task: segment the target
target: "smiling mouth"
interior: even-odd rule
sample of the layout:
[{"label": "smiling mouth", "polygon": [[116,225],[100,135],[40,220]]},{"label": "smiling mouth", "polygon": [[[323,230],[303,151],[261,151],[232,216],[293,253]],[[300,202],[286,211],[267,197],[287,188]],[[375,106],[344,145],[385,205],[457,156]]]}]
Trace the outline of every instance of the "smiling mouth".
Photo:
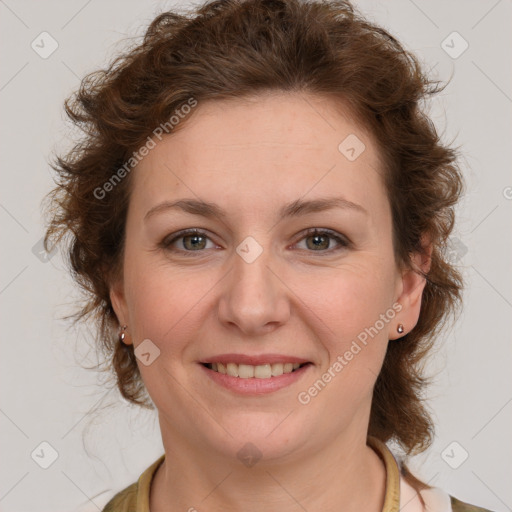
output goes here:
[{"label": "smiling mouth", "polygon": [[252,378],[261,379],[269,379],[273,377],[278,377],[284,374],[292,373],[300,368],[312,364],[310,363],[280,363],[256,365],[229,363],[225,364],[221,363],[201,363],[207,368],[218,373],[225,374],[232,377],[237,377],[243,379],[248,379]]}]

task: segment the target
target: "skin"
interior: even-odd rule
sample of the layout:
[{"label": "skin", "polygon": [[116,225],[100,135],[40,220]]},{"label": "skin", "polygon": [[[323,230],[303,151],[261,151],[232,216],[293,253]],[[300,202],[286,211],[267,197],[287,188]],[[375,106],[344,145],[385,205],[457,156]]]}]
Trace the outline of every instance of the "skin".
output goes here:
[{"label": "skin", "polygon": [[[416,272],[400,269],[393,254],[391,210],[382,179],[379,156],[372,138],[348,113],[328,99],[297,93],[262,94],[251,101],[232,100],[200,103],[180,130],[164,139],[132,170],[132,189],[127,220],[123,274],[111,287],[111,299],[121,325],[128,325],[126,341],[136,347],[147,338],[159,348],[160,356],[147,366],[137,360],[146,388],[157,408],[166,458],[156,475],[151,493],[151,512],[191,509],[214,511],[300,510],[347,511],[382,511],[385,492],[385,468],[379,457],[366,444],[373,386],[382,365],[388,343],[406,334],[417,323],[425,280]],[[204,358],[227,353],[256,355],[274,353],[298,356],[313,363],[299,380],[285,389],[259,396],[241,396],[212,382],[198,363]],[[402,308],[338,374],[306,406],[298,402],[298,393],[308,389],[350,346],[357,336],[395,304]],[[307,200],[336,195],[364,207],[365,214],[349,208],[338,208],[294,218],[276,217],[280,206],[300,198]],[[161,202],[189,198],[215,202],[229,213],[225,220],[210,219],[177,210],[159,211],[145,220],[146,213]],[[349,161],[337,148],[349,134],[355,134],[367,147],[355,161]],[[208,232],[195,251],[193,240],[180,238],[165,249],[160,243],[172,234],[191,227]],[[329,228],[351,241],[346,248],[327,236],[317,250],[306,228]],[[264,252],[250,265],[235,250],[248,235],[255,239]],[[251,468],[243,464],[236,454],[248,441],[257,447],[263,457]],[[429,259],[413,253],[412,262],[428,272]],[[399,322],[406,326],[403,334],[396,333]]]}]

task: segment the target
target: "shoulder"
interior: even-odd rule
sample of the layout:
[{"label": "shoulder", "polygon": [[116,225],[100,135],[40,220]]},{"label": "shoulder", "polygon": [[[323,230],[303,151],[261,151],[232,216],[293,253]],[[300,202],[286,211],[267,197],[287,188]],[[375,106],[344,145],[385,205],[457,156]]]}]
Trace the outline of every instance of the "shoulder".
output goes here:
[{"label": "shoulder", "polygon": [[445,490],[439,487],[428,486],[422,489],[412,486],[403,475],[401,475],[400,484],[400,501],[401,505],[400,510],[404,512],[419,512],[420,510],[425,512],[493,512],[488,509],[464,502],[446,492]]},{"label": "shoulder", "polygon": [[136,512],[136,505],[138,489],[138,483],[136,482],[116,494],[105,506],[101,512]]},{"label": "shoulder", "polygon": [[407,512],[493,512],[491,510],[462,501],[447,492],[443,488],[429,485],[417,479],[409,470],[405,465],[401,459],[398,463],[400,468],[400,511]]},{"label": "shoulder", "polygon": [[165,454],[163,454],[142,473],[137,481],[116,494],[111,499],[103,508],[102,512],[149,512],[149,500],[151,484],[158,467],[162,464],[165,459]]},{"label": "shoulder", "polygon": [[450,495],[450,498],[453,512],[493,512],[488,509],[486,509],[473,505],[463,502],[454,497],[455,496]]}]

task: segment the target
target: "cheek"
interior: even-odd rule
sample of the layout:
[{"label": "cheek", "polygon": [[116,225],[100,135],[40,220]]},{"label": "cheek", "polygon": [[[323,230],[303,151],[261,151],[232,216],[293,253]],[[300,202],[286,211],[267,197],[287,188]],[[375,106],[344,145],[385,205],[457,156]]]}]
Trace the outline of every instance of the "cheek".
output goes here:
[{"label": "cheek", "polygon": [[197,338],[197,331],[202,322],[199,316],[201,308],[201,298],[209,287],[205,284],[195,287],[195,281],[175,273],[148,265],[131,271],[131,277],[126,274],[126,280],[131,283],[127,291],[127,297],[130,303],[130,317],[134,326],[134,349],[143,341],[148,339],[158,347],[159,355],[155,362],[147,366],[137,359],[137,362],[142,379],[153,401],[162,409],[169,398],[169,393],[176,397],[179,393],[180,386],[176,386],[176,381],[170,376],[179,376],[184,381],[183,369],[190,359],[190,351],[193,346],[190,341]]},{"label": "cheek", "polygon": [[304,299],[304,303],[315,313],[312,317],[316,323],[313,327],[321,342],[320,350],[325,350],[327,357],[323,359],[320,373],[302,391],[301,404],[306,402],[314,405],[308,411],[312,418],[321,415],[323,424],[336,431],[340,424],[345,424],[351,421],[357,408],[369,406],[376,378],[382,366],[388,343],[388,330],[395,313],[392,306],[391,284],[380,279],[366,267],[363,272],[345,269],[320,280],[304,281],[298,292]]},{"label": "cheek", "polygon": [[392,275],[389,271],[385,274],[385,269],[370,265],[347,266],[336,269],[337,270],[322,275],[318,274],[311,278],[298,280],[294,289],[303,302],[314,312],[319,324],[324,324],[325,331],[331,339],[331,343],[336,344],[356,336],[366,328],[374,325],[377,320],[392,307],[392,299],[393,283],[391,278],[383,280],[382,275]]},{"label": "cheek", "polygon": [[[317,403],[318,408],[327,403],[337,404],[350,415],[360,402],[371,395],[375,380],[380,371],[385,355],[388,343],[388,332],[395,312],[392,308],[392,265],[385,265],[369,258],[365,264],[346,265],[320,279],[316,276],[303,282],[297,293],[304,297],[304,303],[315,312],[315,324],[313,331],[318,335],[321,342],[318,349],[325,352],[321,370],[324,382],[328,382]],[[340,412],[335,408],[337,412],[330,419],[335,423],[340,420],[335,416]],[[383,275],[390,275],[389,279],[383,279]]]},{"label": "cheek", "polygon": [[155,263],[147,259],[133,257],[125,268],[126,295],[134,328],[136,343],[148,338],[167,352],[176,352],[181,348],[179,340],[187,340],[192,333],[194,326],[199,326],[200,322],[197,317],[207,300],[206,294],[213,288],[218,280],[209,272],[196,272],[192,278],[190,271],[180,272],[165,266],[165,263]]}]

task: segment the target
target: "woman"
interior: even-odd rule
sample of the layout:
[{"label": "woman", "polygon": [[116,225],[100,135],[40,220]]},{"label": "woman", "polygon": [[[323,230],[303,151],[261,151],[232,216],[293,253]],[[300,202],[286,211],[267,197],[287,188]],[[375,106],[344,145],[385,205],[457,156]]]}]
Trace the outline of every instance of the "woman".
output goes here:
[{"label": "woman", "polygon": [[442,144],[431,121],[419,110],[419,102],[441,89],[424,75],[417,61],[390,34],[360,17],[348,2],[303,2],[296,0],[219,0],[202,5],[188,16],[171,12],[159,15],[149,26],[142,44],[116,60],[108,70],[87,76],[74,100],[66,103],[67,114],[85,130],[85,139],[54,165],[60,176],[46,242],[71,235],[69,254],[73,274],[90,295],[80,316],[96,315],[100,339],[123,397],[142,406],[157,409],[165,452],[133,485],[115,495],[103,511],[110,512],[299,510],[350,511],[483,511],[417,479],[385,444],[395,440],[409,456],[425,450],[432,441],[433,424],[420,399],[426,380],[420,368],[440,328],[460,302],[461,278],[443,253],[463,184],[454,149]]}]

